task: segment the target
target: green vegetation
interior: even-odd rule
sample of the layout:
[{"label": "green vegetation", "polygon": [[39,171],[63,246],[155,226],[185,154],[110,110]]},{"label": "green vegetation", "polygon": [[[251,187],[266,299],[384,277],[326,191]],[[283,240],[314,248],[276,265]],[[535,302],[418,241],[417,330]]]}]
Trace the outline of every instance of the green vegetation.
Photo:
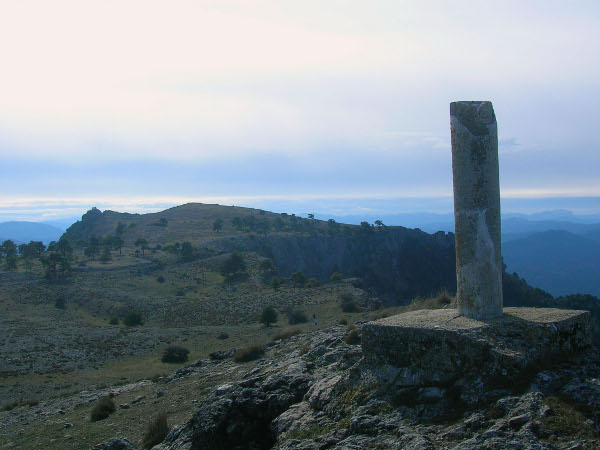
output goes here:
[{"label": "green vegetation", "polygon": [[277,322],[278,316],[278,315],[274,308],[270,306],[266,306],[263,310],[260,317],[260,322],[263,324],[267,327],[268,327],[273,323]]},{"label": "green vegetation", "polygon": [[131,312],[127,314],[123,320],[123,322],[126,326],[130,327],[139,326],[143,325],[143,317],[141,313],[139,312]]},{"label": "green vegetation", "polygon": [[167,363],[182,363],[187,361],[190,351],[186,348],[179,346],[168,346],[164,351],[162,356],[161,361]]},{"label": "green vegetation", "polygon": [[238,275],[246,272],[246,264],[244,258],[242,254],[236,251],[231,254],[222,264],[220,270],[222,275],[227,278],[232,278],[236,275]]},{"label": "green vegetation", "polygon": [[288,318],[288,323],[291,325],[297,324],[304,323],[308,322],[308,318],[305,312],[302,311],[298,309],[289,309],[285,311]]},{"label": "green vegetation", "polygon": [[353,295],[349,293],[345,292],[340,295],[340,302],[341,300],[340,307],[343,312],[350,313],[354,313],[360,310]]}]

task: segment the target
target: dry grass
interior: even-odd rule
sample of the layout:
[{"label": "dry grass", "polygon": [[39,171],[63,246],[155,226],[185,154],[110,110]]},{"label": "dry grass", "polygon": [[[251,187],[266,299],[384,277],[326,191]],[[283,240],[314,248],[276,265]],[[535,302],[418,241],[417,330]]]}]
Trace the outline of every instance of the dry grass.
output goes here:
[{"label": "dry grass", "polygon": [[116,407],[114,402],[111,397],[107,396],[100,399],[92,409],[90,418],[92,422],[94,422],[108,418],[112,413],[116,411]]},{"label": "dry grass", "polygon": [[252,361],[258,359],[264,355],[265,351],[263,344],[253,344],[246,347],[237,350],[233,357],[234,361],[239,362],[245,362]]},{"label": "dry grass", "polygon": [[170,431],[167,420],[167,415],[166,411],[161,411],[153,418],[149,422],[147,426],[146,431],[143,438],[142,444],[144,448],[148,449],[162,442],[169,432]]},{"label": "dry grass", "polygon": [[296,335],[301,334],[301,329],[299,328],[287,328],[281,330],[274,334],[272,339],[273,341],[284,340]]}]

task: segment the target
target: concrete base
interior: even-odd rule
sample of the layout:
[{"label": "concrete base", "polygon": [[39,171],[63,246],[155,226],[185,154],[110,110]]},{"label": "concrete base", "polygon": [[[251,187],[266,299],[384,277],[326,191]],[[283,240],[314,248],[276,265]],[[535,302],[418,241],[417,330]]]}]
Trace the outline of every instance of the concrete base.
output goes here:
[{"label": "concrete base", "polygon": [[375,364],[389,364],[403,370],[403,385],[445,384],[465,376],[473,376],[482,378],[503,377],[508,381],[522,376],[523,372],[549,364],[591,346],[590,313],[586,311],[566,310],[547,308],[504,308],[502,317],[484,321],[474,320],[459,315],[456,309],[422,310],[405,313],[365,324],[362,329],[362,347],[367,362]]}]

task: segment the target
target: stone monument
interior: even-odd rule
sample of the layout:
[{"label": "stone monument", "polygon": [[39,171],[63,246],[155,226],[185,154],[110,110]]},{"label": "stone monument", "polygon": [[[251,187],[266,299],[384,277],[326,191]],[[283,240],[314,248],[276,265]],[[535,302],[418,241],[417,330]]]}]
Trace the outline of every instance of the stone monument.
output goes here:
[{"label": "stone monument", "polygon": [[425,386],[452,383],[466,376],[481,380],[501,379],[509,385],[533,367],[542,366],[566,356],[570,356],[591,346],[590,313],[586,311],[564,310],[549,308],[503,308],[498,151],[496,117],[491,103],[484,101],[459,101],[450,104],[455,213],[455,230],[457,289],[457,309],[417,310],[367,323],[362,328],[362,344],[365,360],[375,366],[382,364],[394,366],[394,382],[396,386]]},{"label": "stone monument", "polygon": [[492,103],[487,101],[461,101],[451,103],[450,109],[455,222],[456,269],[457,279],[457,300],[459,313],[472,319],[489,319],[501,316],[503,311],[500,206],[497,125]]}]

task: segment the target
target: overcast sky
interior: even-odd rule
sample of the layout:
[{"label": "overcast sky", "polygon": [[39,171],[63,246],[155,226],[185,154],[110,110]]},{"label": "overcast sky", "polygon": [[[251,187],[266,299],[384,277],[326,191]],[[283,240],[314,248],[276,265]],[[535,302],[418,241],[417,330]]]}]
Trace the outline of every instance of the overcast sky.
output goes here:
[{"label": "overcast sky", "polygon": [[440,208],[439,198],[450,199],[452,190],[448,103],[455,100],[492,100],[498,118],[502,194],[504,198],[600,197],[600,57],[600,1],[312,1],[217,1],[0,1],[0,220],[30,218],[36,220],[81,213],[93,205],[131,211],[150,210],[190,201],[256,205],[271,202],[316,202],[357,201],[368,210],[369,198],[390,199],[389,205],[400,205],[402,199],[424,198],[420,204]]}]

